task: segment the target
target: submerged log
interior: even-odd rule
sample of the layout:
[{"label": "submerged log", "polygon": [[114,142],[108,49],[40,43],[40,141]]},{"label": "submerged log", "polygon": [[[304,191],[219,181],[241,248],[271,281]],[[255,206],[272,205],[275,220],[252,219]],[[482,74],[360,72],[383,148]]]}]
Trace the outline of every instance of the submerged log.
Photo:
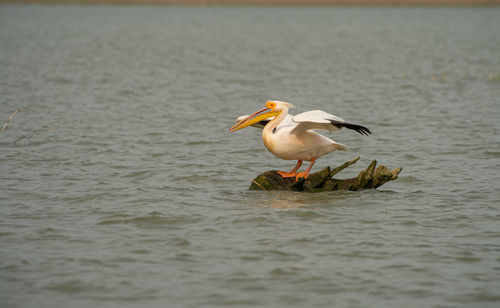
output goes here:
[{"label": "submerged log", "polygon": [[359,173],[357,177],[346,179],[335,179],[333,176],[358,161],[361,156],[359,156],[354,159],[345,163],[342,165],[333,169],[326,167],[316,173],[310,174],[307,180],[302,178],[297,181],[293,178],[284,178],[275,171],[266,171],[255,178],[251,183],[250,190],[263,190],[267,191],[274,190],[317,192],[341,190],[345,190],[356,191],[362,189],[373,189],[378,187],[389,181],[396,180],[403,167],[390,170],[382,164],[376,168],[377,161],[373,160],[367,168]]}]

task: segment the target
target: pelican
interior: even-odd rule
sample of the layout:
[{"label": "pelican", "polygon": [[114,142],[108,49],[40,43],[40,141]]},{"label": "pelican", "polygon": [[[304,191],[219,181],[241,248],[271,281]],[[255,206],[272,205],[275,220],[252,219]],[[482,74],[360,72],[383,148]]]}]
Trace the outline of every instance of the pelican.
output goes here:
[{"label": "pelican", "polygon": [[[371,131],[366,127],[360,125],[349,123],[336,116],[320,110],[315,110],[309,111],[295,115],[295,116],[288,114],[289,109],[295,108],[292,104],[280,101],[271,100],[266,102],[266,107],[248,116],[239,117],[237,123],[229,129],[231,133],[251,125],[258,127],[263,127],[262,136],[263,142],[266,148],[273,154],[279,158],[286,160],[297,160],[297,164],[290,172],[278,171],[281,176],[285,178],[294,176],[297,181],[301,178],[307,179],[312,167],[317,159],[336,150],[347,151],[347,146],[336,142],[316,132],[317,129],[325,129],[329,131],[334,131],[339,130],[343,127],[354,130],[363,135],[371,134]],[[303,161],[311,161],[305,172],[297,172],[301,166]]]}]

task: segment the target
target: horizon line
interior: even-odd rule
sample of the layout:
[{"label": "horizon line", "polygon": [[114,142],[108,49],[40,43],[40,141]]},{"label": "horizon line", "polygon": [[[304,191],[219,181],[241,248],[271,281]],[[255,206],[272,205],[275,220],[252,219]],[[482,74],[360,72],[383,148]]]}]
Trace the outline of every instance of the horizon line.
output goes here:
[{"label": "horizon line", "polygon": [[319,6],[323,5],[328,6],[496,6],[500,5],[500,0],[0,0],[0,3],[10,3],[14,4],[18,3],[49,4],[113,4],[150,5],[175,5],[198,6],[215,6],[219,5],[224,6],[252,5],[259,6]]}]

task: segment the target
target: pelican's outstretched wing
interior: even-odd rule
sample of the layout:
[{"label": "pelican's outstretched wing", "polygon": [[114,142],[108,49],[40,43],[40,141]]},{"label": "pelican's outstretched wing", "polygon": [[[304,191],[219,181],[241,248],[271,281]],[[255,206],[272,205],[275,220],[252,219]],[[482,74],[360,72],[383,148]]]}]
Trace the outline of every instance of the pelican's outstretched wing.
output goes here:
[{"label": "pelican's outstretched wing", "polygon": [[300,133],[308,130],[315,129],[323,129],[331,131],[339,130],[343,127],[354,130],[363,135],[371,134],[371,131],[366,127],[359,125],[345,122],[344,120],[336,116],[320,110],[311,110],[294,116],[292,120],[299,124],[293,129],[292,133]]}]

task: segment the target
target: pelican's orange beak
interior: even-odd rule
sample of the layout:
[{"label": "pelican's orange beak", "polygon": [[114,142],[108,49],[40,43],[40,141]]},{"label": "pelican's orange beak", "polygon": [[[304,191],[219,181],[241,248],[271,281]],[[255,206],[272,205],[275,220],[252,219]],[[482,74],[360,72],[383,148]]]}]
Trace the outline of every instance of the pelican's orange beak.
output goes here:
[{"label": "pelican's orange beak", "polygon": [[282,111],[276,111],[272,108],[266,107],[252,114],[239,122],[229,129],[231,133],[241,129],[268,118],[271,117],[279,115]]}]

